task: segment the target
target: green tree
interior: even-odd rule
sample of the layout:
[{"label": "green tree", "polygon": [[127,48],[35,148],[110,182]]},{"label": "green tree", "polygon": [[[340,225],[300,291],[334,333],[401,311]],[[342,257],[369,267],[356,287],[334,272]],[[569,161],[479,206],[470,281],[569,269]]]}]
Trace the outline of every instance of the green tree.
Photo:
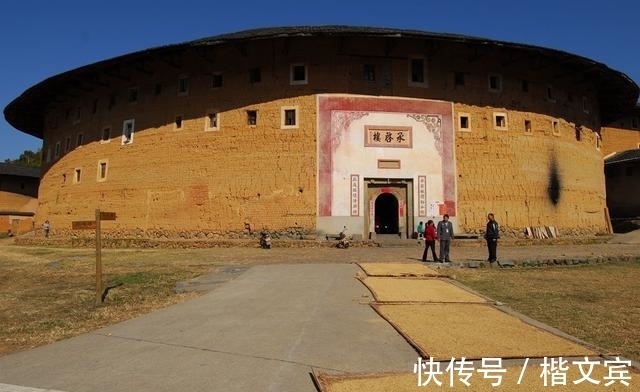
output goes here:
[{"label": "green tree", "polygon": [[29,150],[25,150],[19,157],[20,158],[12,160],[7,158],[3,163],[13,164],[30,167],[40,167],[42,162],[42,149],[38,149],[38,150],[34,152]]}]

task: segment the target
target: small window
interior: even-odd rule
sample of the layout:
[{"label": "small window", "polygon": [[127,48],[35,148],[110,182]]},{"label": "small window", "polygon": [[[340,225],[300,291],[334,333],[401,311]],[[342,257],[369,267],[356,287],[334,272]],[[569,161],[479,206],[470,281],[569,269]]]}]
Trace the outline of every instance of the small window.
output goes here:
[{"label": "small window", "polygon": [[63,151],[67,152],[71,150],[71,137],[68,136],[65,141],[65,150]]},{"label": "small window", "polygon": [[105,181],[107,177],[107,161],[105,160],[103,161],[99,161],[98,166],[97,180],[100,182],[101,181]]},{"label": "small window", "polygon": [[454,86],[459,87],[461,87],[465,85],[465,74],[462,72],[455,72],[454,75]]},{"label": "small window", "polygon": [[375,81],[376,76],[375,73],[375,65],[371,64],[364,64],[363,67],[363,80],[368,81]]},{"label": "small window", "polygon": [[638,130],[640,121],[638,117],[632,117],[631,120],[631,128],[636,129]]},{"label": "small window", "polygon": [[106,127],[104,128],[103,129],[101,138],[101,142],[105,143],[110,141],[111,134],[111,130],[110,127]]},{"label": "small window", "polygon": [[76,147],[79,147],[83,145],[83,135],[82,133],[78,133],[76,139]]},{"label": "small window", "polygon": [[255,67],[257,68],[252,68],[249,73],[249,82],[252,83],[257,83],[261,82],[261,71],[259,67]]},{"label": "small window", "polygon": [[633,167],[631,166],[627,166],[625,169],[625,175],[628,176],[633,176]]},{"label": "small window", "polygon": [[[600,134],[596,134],[595,143],[596,141],[596,150],[600,150],[602,146],[602,139]],[[639,147],[640,149],[640,144]]]},{"label": "small window", "polygon": [[426,87],[427,85],[426,71],[425,58],[409,58],[409,85],[413,86]]},{"label": "small window", "polygon": [[581,141],[581,137],[582,127],[580,125],[576,125],[575,128],[575,135],[576,141]]},{"label": "small window", "polygon": [[122,139],[122,144],[130,144],[133,142],[134,132],[134,119],[128,119],[130,120],[126,120],[123,122]]},{"label": "small window", "polygon": [[507,117],[506,113],[494,113],[494,128],[498,130],[507,130]]},{"label": "small window", "polygon": [[137,87],[130,87],[128,93],[128,102],[131,103],[136,103],[138,102],[139,88]]},{"label": "small window", "polygon": [[545,91],[545,99],[550,102],[556,102],[555,98],[555,94],[553,86],[547,85]]},{"label": "small window", "polygon": [[182,129],[183,123],[183,117],[179,115],[178,114],[175,118],[175,129]]},{"label": "small window", "polygon": [[161,95],[162,91],[162,84],[160,83],[156,83],[154,87],[154,95],[157,96]]},{"label": "small window", "polygon": [[460,113],[458,116],[458,127],[460,131],[465,131],[469,132],[471,131],[470,124],[470,118],[469,114],[465,113]]},{"label": "small window", "polygon": [[221,88],[223,85],[223,74],[219,72],[217,73],[213,73],[211,79],[211,87],[214,88]]},{"label": "small window", "polygon": [[532,134],[532,125],[531,120],[524,120],[524,133],[527,134]]},{"label": "small window", "polygon": [[488,80],[488,85],[489,91],[495,92],[499,92],[502,91],[502,78],[500,75],[494,74],[490,74]]},{"label": "small window", "polygon": [[282,109],[282,117],[281,128],[286,129],[298,128],[298,122],[297,113],[298,111],[296,107],[286,107]]},{"label": "small window", "polygon": [[554,120],[551,121],[551,126],[553,135],[559,136],[560,135],[559,122],[560,121]]},{"label": "small window", "polygon": [[307,84],[308,82],[307,68],[305,64],[292,64],[290,71],[290,82],[292,85],[303,84]]},{"label": "small window", "polygon": [[257,111],[255,110],[248,110],[247,113],[247,121],[248,125],[254,126],[257,125]]},{"label": "small window", "polygon": [[59,158],[59,157],[61,153],[61,146],[60,142],[56,142],[55,147],[54,153],[54,157],[55,159]]},{"label": "small window", "polygon": [[218,128],[218,119],[219,115],[217,111],[213,110],[207,113],[205,131],[210,130],[217,130]]},{"label": "small window", "polygon": [[587,98],[588,97],[582,97],[582,108],[584,113],[589,114],[590,112],[589,102]]},{"label": "small window", "polygon": [[117,101],[117,97],[115,93],[114,93],[109,96],[109,101],[108,108],[109,110],[113,108],[116,105]]},{"label": "small window", "polygon": [[78,106],[74,108],[73,123],[74,124],[78,124],[81,120],[81,108],[82,107]]},{"label": "small window", "polygon": [[178,95],[182,96],[190,94],[189,93],[189,89],[190,85],[189,81],[189,77],[185,75],[181,75],[178,80],[178,92],[177,90]]},{"label": "small window", "polygon": [[521,85],[522,92],[529,92],[529,81],[527,80],[522,80]]},{"label": "small window", "polygon": [[50,162],[52,160],[51,153],[51,149],[49,148],[47,148],[46,155],[46,162]]},{"label": "small window", "polygon": [[76,168],[74,172],[74,183],[80,183],[81,179],[82,169],[80,168]]}]

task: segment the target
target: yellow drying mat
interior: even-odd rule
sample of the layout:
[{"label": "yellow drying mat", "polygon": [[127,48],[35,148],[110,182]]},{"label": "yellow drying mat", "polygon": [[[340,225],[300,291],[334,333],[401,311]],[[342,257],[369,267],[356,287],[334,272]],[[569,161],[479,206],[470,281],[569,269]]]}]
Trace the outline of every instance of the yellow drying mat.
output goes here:
[{"label": "yellow drying mat", "polygon": [[[585,380],[577,384],[573,383],[584,378],[578,365],[572,363],[573,359],[569,359],[566,372],[558,371],[556,375],[547,375],[547,387],[544,386],[544,380],[541,376],[542,368],[537,365],[528,365],[519,384],[518,383],[523,366],[501,367],[507,371],[503,373],[487,373],[487,379],[484,373],[478,372],[482,367],[481,361],[474,361],[470,371],[471,376],[467,381],[470,385],[468,387],[459,380],[465,376],[453,371],[453,386],[450,388],[451,372],[445,371],[450,362],[443,362],[440,366],[441,375],[436,376],[441,383],[440,387],[431,379],[427,385],[418,386],[418,375],[412,372],[400,373],[353,375],[333,375],[320,373],[316,377],[319,382],[322,392],[390,392],[457,391],[491,392],[495,391],[514,392],[547,392],[551,391],[566,392],[617,392],[637,390],[640,383],[640,372],[630,367],[615,368],[624,371],[620,374],[630,386],[623,385],[620,378],[612,380],[609,375],[609,368],[604,366],[604,360],[600,358],[600,364],[593,367],[593,371],[589,374],[589,366],[583,366],[584,372],[595,382],[600,381],[599,385]],[[498,380],[492,376],[502,374],[500,385],[492,386]],[[423,373],[421,382],[426,383],[428,376]],[[609,381],[614,381],[611,385],[605,386]],[[563,378],[566,385],[561,385]],[[462,358],[456,358],[457,362]],[[560,374],[565,372],[566,376]]]},{"label": "yellow drying mat", "polygon": [[487,302],[484,298],[469,292],[449,282],[443,280],[432,278],[423,279],[407,278],[379,277],[369,277],[362,278],[361,280],[369,289],[373,294],[375,299],[380,302],[457,302],[480,303]]},{"label": "yellow drying mat", "polygon": [[433,303],[435,304],[373,304],[374,309],[389,322],[426,358],[430,356],[437,360],[449,360],[453,358],[513,358],[598,355],[596,352],[584,346],[527,323],[514,316],[505,313],[487,304]]},{"label": "yellow drying mat", "polygon": [[435,270],[425,265],[413,262],[379,262],[381,263],[373,262],[362,262],[358,264],[363,271],[369,276],[390,276],[394,277],[413,276],[421,277],[436,276],[440,276],[440,274]]}]

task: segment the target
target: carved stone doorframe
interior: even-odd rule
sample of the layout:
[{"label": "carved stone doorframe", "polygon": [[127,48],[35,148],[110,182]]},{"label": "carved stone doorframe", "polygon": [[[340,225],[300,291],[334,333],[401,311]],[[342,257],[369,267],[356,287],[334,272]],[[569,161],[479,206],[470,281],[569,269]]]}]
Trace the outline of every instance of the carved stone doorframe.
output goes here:
[{"label": "carved stone doorframe", "polygon": [[375,220],[376,213],[375,208],[376,199],[383,193],[389,193],[396,197],[398,201],[398,231],[399,238],[409,238],[413,233],[413,179],[367,178],[363,180],[366,185],[365,198],[365,228],[369,234],[369,238],[374,239],[376,235]]}]

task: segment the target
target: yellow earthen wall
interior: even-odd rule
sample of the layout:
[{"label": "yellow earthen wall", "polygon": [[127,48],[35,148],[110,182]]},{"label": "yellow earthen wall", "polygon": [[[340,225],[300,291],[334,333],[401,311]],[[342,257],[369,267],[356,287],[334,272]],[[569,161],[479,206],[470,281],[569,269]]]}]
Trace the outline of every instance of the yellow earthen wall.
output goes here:
[{"label": "yellow earthen wall", "polygon": [[[247,224],[254,230],[299,228],[312,234],[316,224],[316,94],[333,93],[413,97],[454,102],[458,200],[457,223],[464,232],[477,232],[484,228],[486,212],[492,211],[508,233],[517,234],[526,226],[551,225],[568,234],[604,232],[604,179],[601,153],[595,146],[597,107],[587,113],[581,108],[583,95],[595,102],[587,91],[571,91],[572,81],[554,79],[555,101],[544,100],[548,77],[544,70],[533,72],[526,61],[516,61],[505,70],[500,54],[489,51],[476,60],[462,49],[444,46],[436,48],[405,39],[385,48],[380,43],[361,38],[337,41],[312,38],[304,40],[272,41],[215,48],[211,55],[183,56],[178,71],[165,61],[151,64],[152,73],[130,70],[131,84],[110,80],[109,88],[100,86],[77,101],[50,107],[47,123],[54,117],[57,127],[44,129],[44,152],[70,137],[74,144],[79,131],[84,134],[84,144],[50,162],[41,183],[38,225],[48,218],[59,232],[70,229],[72,221],[93,219],[95,208],[118,213],[116,222],[105,222],[104,229],[126,236],[182,237],[241,236]],[[428,88],[408,86],[408,57],[421,54],[427,61]],[[304,61],[308,70],[308,85],[289,85],[289,64]],[[296,107],[300,126],[296,129],[281,129],[282,107]],[[552,161],[556,161],[560,187],[558,203],[552,204],[548,192]],[[122,123],[135,117],[135,135],[131,145],[121,145]],[[499,93],[487,91],[488,75],[498,68],[504,87]],[[219,130],[205,132],[206,112],[212,108],[219,112]],[[178,75],[189,75],[190,89],[188,96],[177,96]],[[376,65],[376,81],[362,81],[362,63]],[[494,112],[507,114],[507,131],[493,129]],[[458,131],[457,117],[462,112],[470,115],[471,132]],[[209,87],[211,72],[223,72],[224,86],[218,89]],[[82,107],[81,121],[74,123],[63,114],[78,104]],[[261,83],[248,83],[249,68],[261,66]],[[126,102],[128,87],[139,87],[138,103]],[[247,126],[246,110],[258,110],[258,125]],[[465,87],[454,86],[453,76],[456,71],[466,72]],[[107,180],[98,181],[99,162],[107,162]],[[111,126],[112,136],[108,143],[99,140],[104,126]],[[533,133],[524,135],[524,118],[532,121]],[[117,94],[117,105],[106,108],[109,95]],[[551,121],[559,121],[559,136],[551,132]],[[175,129],[175,116],[184,118],[182,129]],[[75,169],[82,169],[80,183],[74,183]],[[521,91],[522,78],[529,82],[529,92]],[[161,81],[162,94],[154,95],[154,86]],[[580,140],[576,139],[575,126],[581,127]],[[94,100],[99,103],[96,113],[91,113]]]}]

